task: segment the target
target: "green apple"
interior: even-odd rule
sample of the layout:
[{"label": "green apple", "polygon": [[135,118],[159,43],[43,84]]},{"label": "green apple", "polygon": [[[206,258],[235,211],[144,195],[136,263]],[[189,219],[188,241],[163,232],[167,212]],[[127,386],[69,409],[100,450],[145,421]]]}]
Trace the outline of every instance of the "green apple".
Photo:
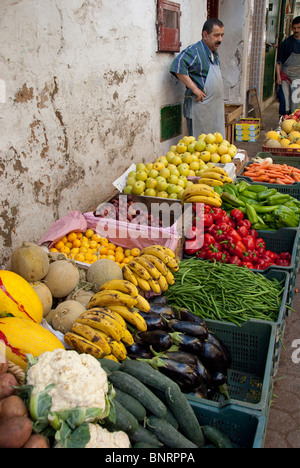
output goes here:
[{"label": "green apple", "polygon": [[144,194],[145,196],[154,197],[156,196],[156,190],[153,188],[149,188],[145,190]]},{"label": "green apple", "polygon": [[179,179],[180,182],[181,180],[184,184],[184,188],[186,186],[187,178],[187,176],[180,176]]},{"label": "green apple", "polygon": [[182,162],[186,164],[190,164],[193,160],[193,155],[189,152],[187,152],[182,155]]},{"label": "green apple", "polygon": [[158,183],[157,184],[157,180],[152,178],[148,178],[146,182],[146,188],[149,189],[154,189],[156,188]]},{"label": "green apple", "polygon": [[160,198],[168,198],[168,193],[165,191],[159,191],[161,192],[157,192],[156,196]]},{"label": "green apple", "polygon": [[189,165],[185,163],[183,163],[178,166],[178,170],[180,174],[181,175],[182,175],[187,177],[189,172]]},{"label": "green apple", "polygon": [[131,171],[130,173],[129,171],[128,177],[136,177],[136,171]]},{"label": "green apple", "polygon": [[153,169],[151,169],[148,174],[149,178],[157,179],[156,178],[158,177],[159,173],[157,170]]},{"label": "green apple", "polygon": [[148,175],[146,171],[144,170],[139,170],[141,171],[137,171],[136,177],[137,181],[145,181],[148,177]]},{"label": "green apple", "polygon": [[195,151],[200,152],[200,153],[205,150],[206,146],[206,143],[204,139],[201,139],[196,142],[194,147]]},{"label": "green apple", "polygon": [[177,167],[174,167],[176,168],[170,170],[170,175],[174,175],[178,177],[181,175]]},{"label": "green apple", "polygon": [[157,184],[156,189],[161,192],[162,191],[166,191],[167,188],[169,184],[168,184],[167,180],[163,178],[163,180],[159,180]]},{"label": "green apple", "polygon": [[185,189],[186,188],[187,188],[193,185],[194,185],[192,181],[187,180],[186,185]]},{"label": "green apple", "polygon": [[168,177],[167,182],[172,185],[177,185],[179,179],[178,176],[174,175],[170,175],[170,177]]},{"label": "green apple", "polygon": [[136,177],[132,176],[131,176],[127,178],[127,185],[128,185],[132,186],[136,181],[137,180]]},{"label": "green apple", "polygon": [[153,163],[147,163],[145,166],[147,171],[149,172],[150,171],[153,169]]},{"label": "green apple", "polygon": [[169,163],[170,163],[172,159],[175,155],[176,154],[172,151],[170,151],[166,154],[166,158],[168,162]]},{"label": "green apple", "polygon": [[139,171],[145,171],[146,169],[146,167],[144,163],[139,163],[136,165],[136,169],[137,173]]},{"label": "green apple", "polygon": [[131,185],[127,185],[124,190],[124,193],[129,195],[130,194],[132,193],[132,187]]},{"label": "green apple", "polygon": [[177,184],[179,187],[184,188],[185,188],[185,184],[186,182],[182,179],[179,178]]},{"label": "green apple", "polygon": [[168,198],[171,199],[178,199],[178,194],[176,193],[172,193],[168,195]]},{"label": "green apple", "polygon": [[180,165],[182,162],[182,160],[180,156],[177,156],[175,155],[172,160],[171,163],[175,165],[176,166]]},{"label": "green apple", "polygon": [[196,142],[193,142],[189,144],[187,148],[187,150],[189,153],[193,153],[195,150],[195,146]]},{"label": "green apple", "polygon": [[166,167],[162,169],[159,172],[159,174],[160,176],[166,178],[164,179],[168,179],[169,176],[170,178],[171,173],[170,175],[170,170]]},{"label": "green apple", "polygon": [[140,180],[136,181],[132,187],[132,194],[136,195],[140,195],[144,192],[145,188],[145,182],[143,181]]},{"label": "green apple", "polygon": [[169,185],[166,190],[169,195],[172,194],[177,194],[178,190],[179,192],[180,187],[176,187],[178,186],[174,184],[169,184]]},{"label": "green apple", "polygon": [[178,191],[177,196],[177,198],[181,200],[184,192],[185,191],[184,188],[182,188]]}]

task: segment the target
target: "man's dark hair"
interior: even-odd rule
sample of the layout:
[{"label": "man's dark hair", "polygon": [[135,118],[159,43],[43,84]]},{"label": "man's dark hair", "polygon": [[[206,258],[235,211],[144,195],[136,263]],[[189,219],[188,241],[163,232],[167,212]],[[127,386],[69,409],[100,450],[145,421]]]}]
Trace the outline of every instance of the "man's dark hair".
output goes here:
[{"label": "man's dark hair", "polygon": [[212,19],[208,19],[204,24],[202,33],[203,32],[207,32],[207,34],[211,34],[213,30],[214,26],[217,26],[221,28],[225,26],[224,25],[219,19],[215,18],[210,18]]},{"label": "man's dark hair", "polygon": [[292,26],[300,24],[300,16],[299,16],[295,18],[294,19],[292,22]]}]

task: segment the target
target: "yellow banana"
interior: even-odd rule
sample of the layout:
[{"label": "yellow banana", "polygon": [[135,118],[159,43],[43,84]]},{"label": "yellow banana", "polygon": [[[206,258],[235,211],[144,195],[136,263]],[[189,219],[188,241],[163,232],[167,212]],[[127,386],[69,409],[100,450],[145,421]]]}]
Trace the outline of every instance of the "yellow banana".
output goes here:
[{"label": "yellow banana", "polygon": [[205,175],[206,172],[215,172],[221,175],[228,176],[228,173],[222,168],[218,166],[216,166],[210,169],[207,169],[203,174]]},{"label": "yellow banana", "polygon": [[119,361],[123,361],[126,359],[127,353],[126,348],[122,342],[121,341],[119,342],[112,339],[109,342],[109,344],[111,348],[111,354],[113,354],[118,360]]},{"label": "yellow banana", "polygon": [[91,299],[87,305],[87,310],[96,307],[105,307],[111,304],[115,304],[124,305],[130,307],[134,307],[136,304],[136,299],[128,294],[123,293],[119,291],[114,290],[102,291],[96,293]]},{"label": "yellow banana", "polygon": [[[144,258],[142,257],[144,256],[140,256],[135,258],[135,261],[141,265],[148,271],[152,278],[156,279],[159,278],[160,274],[159,270],[155,267],[155,265],[148,260]],[[148,282],[150,280],[149,278]]]},{"label": "yellow banana", "polygon": [[116,362],[119,362],[117,358],[112,354],[104,356],[104,359],[108,359]]},{"label": "yellow banana", "polygon": [[148,281],[153,292],[157,294],[161,294],[161,289],[159,284],[157,280],[153,278],[150,278]]},{"label": "yellow banana", "polygon": [[151,289],[149,284],[148,281],[145,280],[141,278],[137,275],[135,274],[136,279],[138,283],[139,288],[143,291],[145,292],[149,292]]},{"label": "yellow banana", "polygon": [[90,316],[86,316],[84,317],[80,316],[77,320],[78,323],[84,324],[101,331],[106,334],[110,336],[117,341],[121,341],[125,329],[115,320],[113,320],[109,317],[99,317],[94,314],[90,314]]},{"label": "yellow banana", "polygon": [[106,354],[110,354],[111,353],[111,349],[106,339],[107,335],[100,331],[90,327],[90,326],[75,322],[72,328],[72,332],[77,334],[85,338],[89,341],[102,348],[104,353]]},{"label": "yellow banana", "polygon": [[129,331],[130,330],[126,329],[121,341],[127,346],[131,346],[134,342],[134,338],[133,337]]},{"label": "yellow banana", "polygon": [[143,257],[150,261],[158,270],[161,274],[161,275],[165,276],[167,275],[169,270],[165,263],[157,257],[153,255],[147,254],[143,254],[142,257]]},{"label": "yellow banana", "polygon": [[144,248],[141,252],[141,255],[145,254],[149,254],[153,255],[157,257],[167,265],[167,267],[172,269],[175,271],[179,270],[178,269],[178,265],[175,259],[170,257],[159,245],[155,245],[148,247]]},{"label": "yellow banana", "polygon": [[132,271],[128,266],[129,265],[124,265],[122,269],[124,279],[130,282],[137,287],[138,285],[137,279]]},{"label": "yellow banana", "polygon": [[130,295],[134,297],[138,295],[138,290],[136,286],[132,283],[130,281],[119,279],[115,279],[105,283],[100,289],[100,291],[109,290],[116,290]]},{"label": "yellow banana", "polygon": [[118,321],[123,327],[126,327],[126,323],[124,319],[118,314],[109,307],[105,308],[94,308],[87,311],[87,313],[84,312],[82,315],[84,316],[90,314],[94,314],[98,316],[102,316],[103,315],[111,317],[111,319]]},{"label": "yellow banana", "polygon": [[184,190],[184,192],[182,196],[182,200],[183,200],[195,194],[195,193],[199,193],[200,189],[206,196],[209,196],[213,194],[213,192],[212,188],[205,184],[200,182],[195,184],[194,184]]},{"label": "yellow banana", "polygon": [[115,311],[116,312],[128,323],[133,326],[140,331],[146,331],[147,329],[147,325],[143,317],[137,312],[133,309],[130,309],[126,307],[122,306],[111,306],[111,310]]},{"label": "yellow banana", "polygon": [[64,340],[66,344],[67,344],[72,348],[81,353],[87,354],[91,354],[93,356],[98,359],[105,357],[105,353],[103,349],[99,346],[91,342],[85,338],[75,333],[71,332],[67,332],[64,336]]},{"label": "yellow banana", "polygon": [[215,207],[221,207],[222,205],[222,201],[217,199],[200,196],[193,196],[195,197],[191,197],[186,200],[185,203],[201,203]]},{"label": "yellow banana", "polygon": [[206,184],[211,187],[214,188],[212,187],[218,186],[222,187],[224,185],[223,182],[219,181],[215,179],[207,178],[202,177],[199,181],[200,182]]},{"label": "yellow banana", "polygon": [[[165,276],[161,275],[160,275],[159,279],[156,281],[158,282],[160,287],[163,292],[164,292],[168,290],[169,285]],[[171,273],[169,269],[168,271],[170,273]]]},{"label": "yellow banana", "polygon": [[148,301],[143,296],[139,295],[137,298],[138,303],[137,304],[135,307],[140,310],[146,313],[150,311],[150,305]]},{"label": "yellow banana", "polygon": [[171,249],[167,247],[162,245],[161,247],[170,257],[175,259],[175,254]]},{"label": "yellow banana", "polygon": [[214,179],[222,182],[229,183],[233,183],[233,181],[227,174],[226,176],[212,171],[206,171],[203,173],[203,177],[210,179]]},{"label": "yellow banana", "polygon": [[134,260],[131,260],[128,264],[129,268],[140,277],[145,280],[147,281],[151,276],[149,272],[141,265]]},{"label": "yellow banana", "polygon": [[173,285],[175,283],[175,279],[174,276],[170,270],[165,278],[167,282],[169,285]]}]

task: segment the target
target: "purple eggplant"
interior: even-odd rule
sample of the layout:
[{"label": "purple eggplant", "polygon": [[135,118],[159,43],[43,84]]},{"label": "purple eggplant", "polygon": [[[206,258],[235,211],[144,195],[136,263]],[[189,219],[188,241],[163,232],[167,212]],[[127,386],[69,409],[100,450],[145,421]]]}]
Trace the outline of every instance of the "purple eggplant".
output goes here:
[{"label": "purple eggplant", "polygon": [[165,305],[154,304],[150,304],[150,309],[149,313],[156,314],[158,314],[162,316],[168,320],[174,319],[175,317],[175,313],[169,306]]},{"label": "purple eggplant", "polygon": [[163,354],[163,356],[176,361],[187,364],[194,368],[201,377],[202,381],[205,385],[211,385],[211,377],[208,371],[195,354],[190,353],[183,351],[168,351]]},{"label": "purple eggplant", "polygon": [[208,369],[209,372],[218,371],[227,371],[227,359],[222,350],[217,346],[213,343],[205,339],[202,344],[202,349],[199,354],[199,357],[204,366]]},{"label": "purple eggplant", "polygon": [[231,366],[232,360],[230,351],[228,347],[213,333],[209,331],[207,338],[207,340],[214,344],[222,350],[227,361],[227,368],[229,368]]},{"label": "purple eggplant", "polygon": [[203,349],[203,341],[202,341],[196,337],[189,336],[179,332],[172,332],[174,333],[170,333],[170,334],[173,344],[177,345],[182,351],[185,351],[196,354],[196,356],[199,356],[199,354]]},{"label": "purple eggplant", "polygon": [[147,345],[152,347],[154,351],[159,352],[165,351],[169,349],[173,344],[172,339],[169,333],[165,331],[161,330],[154,330],[152,331],[138,332],[135,336],[142,344]]},{"label": "purple eggplant", "polygon": [[141,343],[134,343],[131,345],[126,347],[127,353],[127,357],[131,359],[139,359],[137,358],[151,359],[153,356],[149,346],[140,344]]},{"label": "purple eggplant", "polygon": [[208,331],[206,327],[202,324],[195,323],[187,321],[178,320],[174,319],[176,320],[171,320],[168,324],[169,328],[176,332],[180,332],[199,339],[202,340],[206,339],[208,335]]},{"label": "purple eggplant", "polygon": [[178,319],[194,323],[198,323],[199,325],[203,325],[208,331],[208,327],[204,319],[194,314],[187,309],[184,309],[182,308],[178,310],[176,314]]},{"label": "purple eggplant", "polygon": [[162,306],[166,306],[167,304],[167,298],[165,296],[161,295],[159,296],[155,296],[149,299],[149,301],[150,305],[154,304]]},{"label": "purple eggplant", "polygon": [[160,330],[167,330],[167,322],[165,318],[162,315],[153,313],[146,313],[139,311],[139,313],[144,319],[147,325],[147,331]]}]

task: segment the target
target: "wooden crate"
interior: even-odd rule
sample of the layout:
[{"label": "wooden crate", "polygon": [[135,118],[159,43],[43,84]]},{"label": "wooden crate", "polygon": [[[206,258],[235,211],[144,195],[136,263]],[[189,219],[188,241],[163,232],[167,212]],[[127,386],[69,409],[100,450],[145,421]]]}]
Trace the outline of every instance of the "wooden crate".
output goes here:
[{"label": "wooden crate", "polygon": [[228,124],[226,124],[225,131],[225,138],[229,143],[234,144],[235,140],[235,122]]},{"label": "wooden crate", "polygon": [[243,105],[237,104],[225,104],[225,124],[226,126],[236,121],[236,119],[240,117],[242,115],[243,111]]}]

